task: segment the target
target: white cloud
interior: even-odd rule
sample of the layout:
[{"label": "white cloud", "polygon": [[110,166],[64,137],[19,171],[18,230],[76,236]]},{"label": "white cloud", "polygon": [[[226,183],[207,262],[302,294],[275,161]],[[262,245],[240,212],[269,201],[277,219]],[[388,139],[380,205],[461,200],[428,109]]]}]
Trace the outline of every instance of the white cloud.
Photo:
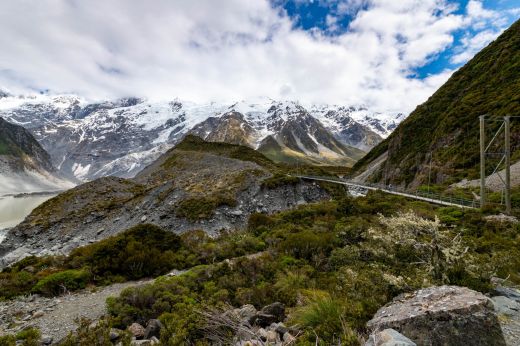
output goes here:
[{"label": "white cloud", "polygon": [[[16,92],[25,92],[28,88],[48,89],[52,92],[71,92],[95,99],[134,95],[157,99],[188,99],[196,101],[245,99],[260,96],[297,99],[308,102],[330,102],[346,104],[367,104],[379,110],[410,111],[429,96],[448,78],[450,70],[422,80],[409,77],[415,68],[423,65],[452,44],[454,31],[468,25],[489,18],[486,10],[476,4],[468,5],[468,16],[456,15],[452,4],[442,0],[358,0],[338,3],[338,15],[358,11],[349,31],[333,38],[317,31],[307,32],[294,28],[293,21],[266,0],[200,0],[196,1],[172,0],[122,0],[104,1],[56,0],[52,1],[23,0],[0,2],[0,85]],[[331,16],[328,20],[329,26],[334,27],[339,19]],[[471,40],[482,40],[477,36],[468,38],[468,47],[472,45]],[[475,53],[469,49],[459,53],[469,56]]]},{"label": "white cloud", "polygon": [[496,38],[504,31],[508,23],[508,16],[517,16],[520,9],[510,9],[502,13],[484,8],[482,1],[476,0],[470,0],[466,7],[466,15],[464,19],[464,24],[469,30],[462,38],[460,44],[455,49],[455,53],[450,60],[453,64],[463,64],[472,58],[472,57]]}]

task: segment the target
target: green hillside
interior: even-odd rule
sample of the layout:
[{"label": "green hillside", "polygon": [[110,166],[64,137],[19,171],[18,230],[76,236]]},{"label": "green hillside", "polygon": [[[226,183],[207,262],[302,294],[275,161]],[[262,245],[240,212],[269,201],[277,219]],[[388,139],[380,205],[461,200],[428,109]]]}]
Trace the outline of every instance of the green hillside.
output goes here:
[{"label": "green hillside", "polygon": [[[478,176],[479,154],[479,124],[478,119],[480,115],[487,114],[497,117],[508,115],[520,115],[520,21],[517,21],[497,39],[456,72],[452,76],[441,88],[424,103],[418,106],[411,114],[390,136],[371,151],[354,166],[353,171],[360,174],[372,161],[388,151],[387,163],[370,177],[372,181],[386,181],[386,183],[417,186],[428,180],[431,154],[431,183],[448,184],[467,177],[473,179]],[[520,124],[517,120],[512,122],[512,149],[518,149],[520,142]],[[489,135],[500,123],[489,123]]]}]

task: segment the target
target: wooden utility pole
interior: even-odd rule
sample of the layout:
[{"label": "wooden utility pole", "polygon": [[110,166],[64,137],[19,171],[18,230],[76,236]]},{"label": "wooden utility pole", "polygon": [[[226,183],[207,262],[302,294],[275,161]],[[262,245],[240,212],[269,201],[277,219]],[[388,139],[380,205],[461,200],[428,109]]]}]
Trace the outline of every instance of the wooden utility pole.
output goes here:
[{"label": "wooden utility pole", "polygon": [[480,205],[481,209],[484,208],[486,201],[486,193],[485,189],[486,185],[485,156],[486,147],[485,144],[485,115],[481,115],[480,118]]}]

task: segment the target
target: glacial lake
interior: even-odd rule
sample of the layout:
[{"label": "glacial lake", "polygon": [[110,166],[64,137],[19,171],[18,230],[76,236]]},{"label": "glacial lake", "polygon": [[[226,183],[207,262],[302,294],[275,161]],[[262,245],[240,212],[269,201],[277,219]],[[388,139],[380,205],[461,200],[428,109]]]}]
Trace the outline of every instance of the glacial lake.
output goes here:
[{"label": "glacial lake", "polygon": [[24,219],[35,208],[45,201],[55,196],[56,195],[50,194],[48,195],[30,195],[21,197],[7,196],[0,196],[0,242],[3,241],[6,231],[6,229],[14,227]]}]

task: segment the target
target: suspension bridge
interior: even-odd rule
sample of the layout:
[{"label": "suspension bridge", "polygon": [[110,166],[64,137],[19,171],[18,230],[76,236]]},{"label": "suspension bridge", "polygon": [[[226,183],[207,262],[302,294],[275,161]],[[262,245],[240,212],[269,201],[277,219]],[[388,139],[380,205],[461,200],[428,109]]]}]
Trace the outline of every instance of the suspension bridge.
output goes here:
[{"label": "suspension bridge", "polygon": [[480,208],[480,202],[476,200],[466,199],[453,196],[442,195],[434,192],[417,190],[413,192],[408,191],[389,185],[363,183],[355,182],[335,177],[304,175],[293,175],[291,176],[306,180],[321,181],[345,185],[348,187],[361,190],[377,190],[391,194],[440,205],[471,209]]}]

